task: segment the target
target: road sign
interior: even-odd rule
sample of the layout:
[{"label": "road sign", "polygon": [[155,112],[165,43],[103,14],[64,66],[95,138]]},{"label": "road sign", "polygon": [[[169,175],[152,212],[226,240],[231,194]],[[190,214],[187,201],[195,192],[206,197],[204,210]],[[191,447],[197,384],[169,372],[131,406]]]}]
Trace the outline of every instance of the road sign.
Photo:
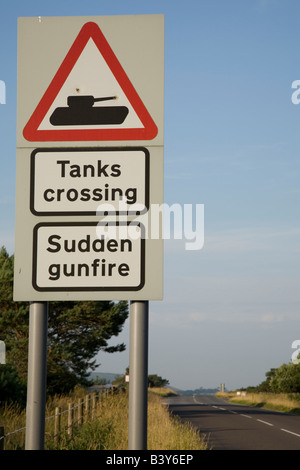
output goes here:
[{"label": "road sign", "polygon": [[37,225],[34,230],[33,286],[39,291],[137,291],[143,287],[145,275],[144,267],[145,261],[145,239],[142,225],[134,222],[128,223],[117,222],[103,223],[81,223],[64,222],[60,223],[45,223]]},{"label": "road sign", "polygon": [[[72,151],[64,148],[31,149],[27,148],[17,149],[15,244],[14,295],[15,301],[90,300],[131,300],[133,296],[137,300],[162,300],[163,290],[163,243],[161,223],[154,219],[152,207],[161,207],[163,199],[163,167],[160,147],[154,147],[118,150],[83,149],[74,147]],[[140,283],[138,290],[80,290],[70,290],[68,286],[60,290],[37,290],[38,282],[32,282],[35,263],[32,261],[37,257],[39,273],[41,265],[55,255],[45,249],[41,243],[36,243],[36,227],[52,224],[56,226],[62,223],[75,224],[73,228],[76,237],[79,230],[76,224],[92,224],[90,228],[95,234],[99,223],[118,222],[140,222],[145,229],[144,264],[144,284]],[[149,208],[146,212],[138,211],[135,215],[133,209],[138,207],[133,204],[121,204],[116,200],[109,203],[98,201],[73,201],[80,193],[84,200],[97,188],[102,189],[104,172],[108,175],[105,179],[110,183],[103,183],[109,199],[115,193],[111,190],[120,189],[131,200],[143,202],[149,194]],[[124,163],[130,158],[129,167],[136,166],[133,174],[124,172],[124,176],[111,176],[112,171],[117,174],[118,167],[111,168],[114,164],[123,166],[121,159],[124,152]],[[99,177],[88,176],[88,184],[84,186],[81,179],[74,176],[81,171],[98,171],[103,174]],[[155,237],[148,232],[158,222],[160,233],[155,230]],[[50,234],[53,225],[37,232]],[[99,288],[104,280],[98,275]],[[88,166],[84,167],[82,163],[84,157]],[[149,172],[147,178],[147,158],[149,162]],[[90,264],[99,257],[95,255]],[[49,259],[41,253],[49,254]],[[118,213],[113,213],[118,211],[118,206],[122,210]],[[69,175],[72,170],[74,177]],[[81,210],[78,214],[76,207]],[[135,234],[135,230],[129,232]]]},{"label": "road sign", "polygon": [[31,155],[31,191],[30,206],[32,214],[41,216],[52,215],[81,215],[110,214],[114,215],[143,213],[149,209],[149,151],[142,147],[126,147],[122,148],[57,148],[35,149]]},{"label": "road sign", "polygon": [[[148,314],[148,301],[162,299],[163,258],[162,237],[153,240],[146,237],[153,222],[151,206],[163,202],[163,15],[133,15],[119,17],[102,17],[20,18],[18,26],[18,86],[17,147],[14,300],[30,301],[30,319],[26,438],[26,450],[42,450],[44,432],[48,301],[56,300],[131,300],[131,321],[135,326],[130,356],[131,382],[129,416],[129,445],[138,451],[137,444],[132,442],[139,434],[146,443]],[[139,205],[139,217],[147,217],[147,227],[136,217]],[[125,203],[126,209],[120,209],[120,202]]]},{"label": "road sign", "polygon": [[20,58],[19,65],[20,82],[18,98],[18,146],[32,146],[32,142],[59,142],[63,143],[78,142],[138,142],[152,141],[156,145],[163,141],[163,46],[163,15],[127,15],[120,17],[82,17],[50,18],[19,18],[19,35],[24,38],[19,43]]},{"label": "road sign", "polygon": [[[83,26],[50,84],[24,129],[24,136],[28,141],[93,140],[134,140],[151,139],[155,137],[158,131],[155,124],[125,72],[98,25],[94,22],[87,22]],[[85,83],[81,88],[80,83]]]},{"label": "road sign", "polygon": [[[125,15],[108,17],[80,17],[20,18],[18,22],[18,85],[17,150],[14,295],[15,301],[90,300],[133,300],[161,300],[163,292],[163,247],[161,222],[153,221],[151,206],[163,204],[163,119],[164,15]],[[58,236],[66,239],[66,246],[89,244],[98,234],[98,228],[108,223],[111,231],[116,226],[140,227],[139,238],[133,239],[130,253],[107,251],[102,253],[60,250],[55,253],[54,246],[58,247]],[[122,238],[118,232],[111,243],[122,244]],[[150,227],[156,225],[155,238],[149,237]],[[55,279],[54,269],[60,270],[59,278]],[[101,238],[93,245],[99,250]]]}]

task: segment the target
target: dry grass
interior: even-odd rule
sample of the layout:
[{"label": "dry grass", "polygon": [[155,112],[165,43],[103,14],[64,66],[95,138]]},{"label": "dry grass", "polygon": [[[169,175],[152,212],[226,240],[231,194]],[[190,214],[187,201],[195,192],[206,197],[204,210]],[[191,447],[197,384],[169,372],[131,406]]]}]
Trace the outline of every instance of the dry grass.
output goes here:
[{"label": "dry grass", "polygon": [[217,395],[226,399],[233,403],[246,404],[244,405],[259,407],[289,413],[300,414],[300,394],[291,394],[259,393],[248,393],[244,396],[237,396],[237,394],[233,392],[230,393],[218,393]]},{"label": "dry grass", "polygon": [[[98,402],[94,419],[90,416],[89,421],[79,427],[74,427],[72,439],[65,430],[61,433],[59,443],[54,441],[54,421],[53,417],[55,406],[60,406],[62,410],[67,410],[70,399],[76,405],[78,401],[78,393],[72,397],[56,397],[47,403],[46,419],[45,450],[128,450],[128,394],[123,392],[104,397]],[[206,450],[205,441],[193,427],[183,423],[177,418],[170,415],[166,407],[162,404],[161,397],[152,391],[149,395],[148,404],[148,450]],[[21,412],[15,407],[11,406],[0,410],[0,425],[5,426],[5,435],[25,426],[25,411]],[[24,449],[25,433],[22,431],[5,439],[5,450]],[[62,423],[62,429],[67,427],[67,414],[63,413],[61,417]],[[76,410],[73,416],[76,420]],[[83,398],[82,391],[79,395]]]},{"label": "dry grass", "polygon": [[[26,417],[25,410],[20,410],[19,406],[11,404],[5,405],[0,408],[0,426],[4,426],[5,435],[9,435],[9,437],[5,439],[5,449],[10,449],[15,450],[22,449],[24,445],[25,439],[25,435]],[[18,430],[21,430],[16,433],[14,433]]]},{"label": "dry grass", "polygon": [[198,432],[190,425],[181,422],[177,417],[173,416],[171,417],[166,407],[162,403],[160,397],[151,391],[149,394],[148,419],[148,450],[206,450],[207,446],[205,441],[205,437],[200,436]]},{"label": "dry grass", "polygon": [[177,396],[178,394],[171,389],[170,388],[162,387],[152,387],[150,390],[150,392],[152,392],[162,397],[164,397]]}]

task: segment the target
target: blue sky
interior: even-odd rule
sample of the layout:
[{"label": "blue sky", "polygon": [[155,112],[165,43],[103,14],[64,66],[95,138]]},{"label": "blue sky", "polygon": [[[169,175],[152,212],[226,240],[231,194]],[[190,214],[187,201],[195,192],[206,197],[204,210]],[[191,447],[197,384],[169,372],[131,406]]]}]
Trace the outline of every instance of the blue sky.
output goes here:
[{"label": "blue sky", "polygon": [[[223,382],[229,389],[258,384],[263,381],[268,370],[291,360],[293,340],[300,339],[300,291],[299,287],[300,235],[299,215],[300,145],[300,105],[292,104],[292,81],[300,79],[299,45],[300,41],[299,25],[300,3],[296,0],[285,2],[278,0],[158,0],[149,1],[119,0],[53,1],[1,2],[0,29],[0,79],[6,83],[6,104],[0,104],[1,169],[0,192],[0,243],[13,253],[14,245],[17,61],[17,16],[73,16],[163,13],[165,18],[165,161],[164,201],[169,204],[205,204],[205,242],[202,251],[185,251],[184,240],[166,240],[164,263],[164,301],[150,302],[149,371],[167,378],[173,386],[180,388],[216,387]],[[128,321],[120,338],[128,346],[126,352],[112,355],[100,354],[101,371],[122,373],[129,364],[129,326]]]}]

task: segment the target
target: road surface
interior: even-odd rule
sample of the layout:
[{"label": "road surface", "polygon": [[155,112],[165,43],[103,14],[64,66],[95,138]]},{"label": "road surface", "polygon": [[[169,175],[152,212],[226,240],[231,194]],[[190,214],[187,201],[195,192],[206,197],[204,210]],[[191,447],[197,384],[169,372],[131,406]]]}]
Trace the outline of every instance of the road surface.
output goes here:
[{"label": "road surface", "polygon": [[182,396],[165,398],[163,402],[169,407],[170,412],[189,422],[199,430],[201,434],[206,436],[209,449],[214,450],[300,450],[300,416],[271,411],[233,404],[214,396],[193,395],[195,396]]}]

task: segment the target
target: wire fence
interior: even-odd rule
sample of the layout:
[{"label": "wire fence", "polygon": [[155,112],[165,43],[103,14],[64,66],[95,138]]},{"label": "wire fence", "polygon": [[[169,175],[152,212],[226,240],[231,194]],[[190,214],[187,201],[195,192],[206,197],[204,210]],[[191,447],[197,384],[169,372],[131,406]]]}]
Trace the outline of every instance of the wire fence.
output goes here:
[{"label": "wire fence", "polygon": [[[62,439],[72,440],[74,429],[101,417],[101,408],[105,405],[107,397],[115,392],[113,388],[104,391],[91,393],[86,395],[82,398],[77,398],[77,404],[75,400],[67,402],[62,406],[56,406],[49,415],[45,417],[45,443],[48,442],[52,448],[58,448]],[[0,450],[16,450],[25,448],[25,442],[26,426],[21,427],[13,431],[5,432],[5,426],[0,426]],[[24,412],[23,420],[26,419]]]}]

